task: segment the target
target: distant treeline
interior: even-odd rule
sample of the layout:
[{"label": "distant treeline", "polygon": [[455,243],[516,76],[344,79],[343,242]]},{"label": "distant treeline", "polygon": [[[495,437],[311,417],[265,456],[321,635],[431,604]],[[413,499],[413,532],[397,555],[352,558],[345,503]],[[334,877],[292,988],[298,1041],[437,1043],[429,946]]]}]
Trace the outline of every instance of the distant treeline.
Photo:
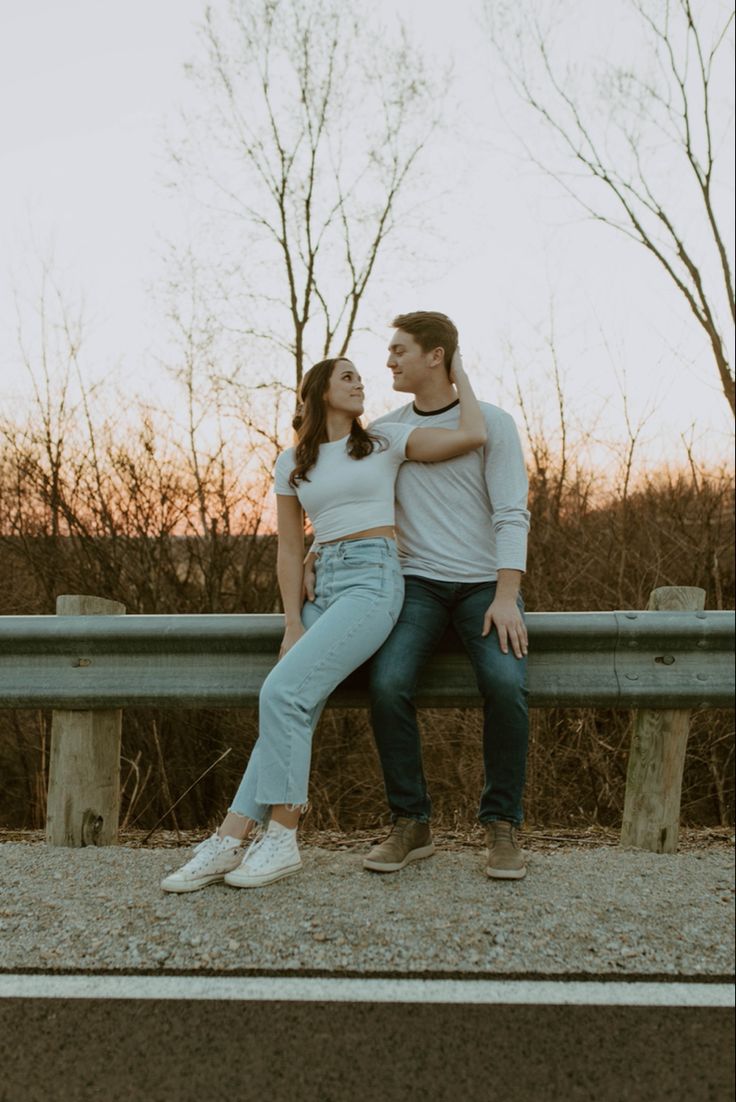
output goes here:
[{"label": "distant treeline", "polygon": [[[99,478],[95,492],[88,469],[53,481],[29,460],[25,466],[6,453],[0,488],[0,614],[52,613],[58,593],[93,593],[123,602],[130,613],[272,612],[280,609],[275,573],[275,538],[264,529],[269,507],[268,473],[242,491],[234,480],[198,486],[170,468],[166,487],[150,470],[128,471],[124,482]],[[532,524],[524,595],[529,611],[645,608],[651,589],[664,585],[694,585],[706,589],[706,608],[734,607],[733,478],[728,470],[705,472],[692,466],[676,472],[664,470],[631,486],[603,489],[592,475],[535,469],[530,480]],[[123,813],[125,825],[150,826],[227,746],[234,751],[185,798],[165,825],[203,828],[225,810],[257,733],[254,713],[209,711],[183,712],[129,709],[125,714],[123,733]],[[630,724],[627,714],[590,709],[546,709],[533,712],[526,817],[535,824],[617,824],[621,818]],[[381,779],[366,717],[361,713],[327,712],[316,735],[312,777],[310,822],[321,828],[372,828],[386,816]],[[424,712],[425,756],[438,826],[468,826],[473,820],[481,783],[480,715],[472,711]],[[49,744],[49,713],[7,712],[0,715],[0,824],[38,828],[43,825]],[[701,712],[693,717],[683,792],[683,821],[692,824],[731,824],[734,815],[732,713]],[[186,509],[175,493],[189,495]]]}]

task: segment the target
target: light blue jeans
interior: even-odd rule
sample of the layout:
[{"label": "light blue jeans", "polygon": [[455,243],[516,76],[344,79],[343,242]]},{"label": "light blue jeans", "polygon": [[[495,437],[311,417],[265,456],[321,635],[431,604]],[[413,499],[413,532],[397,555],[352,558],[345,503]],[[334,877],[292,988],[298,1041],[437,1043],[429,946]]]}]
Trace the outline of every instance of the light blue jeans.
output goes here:
[{"label": "light blue jeans", "polygon": [[325,703],[336,687],[381,646],[392,630],[402,608],[404,587],[395,543],[385,537],[338,542],[320,547],[317,555],[315,601],[303,604],[302,621],[307,631],[269,673],[261,689],[259,704],[259,735],[230,810],[262,823],[273,804],[301,806],[307,803],[312,737]]}]

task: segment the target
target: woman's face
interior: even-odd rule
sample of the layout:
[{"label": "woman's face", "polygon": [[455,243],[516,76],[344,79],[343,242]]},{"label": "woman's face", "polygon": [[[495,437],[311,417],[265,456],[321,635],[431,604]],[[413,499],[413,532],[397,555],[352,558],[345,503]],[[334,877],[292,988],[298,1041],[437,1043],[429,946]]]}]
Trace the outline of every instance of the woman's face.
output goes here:
[{"label": "woman's face", "polygon": [[364,388],[361,378],[353,364],[348,360],[339,360],[334,367],[325,396],[325,402],[329,411],[348,413],[353,418],[357,418],[363,413],[364,405]]}]

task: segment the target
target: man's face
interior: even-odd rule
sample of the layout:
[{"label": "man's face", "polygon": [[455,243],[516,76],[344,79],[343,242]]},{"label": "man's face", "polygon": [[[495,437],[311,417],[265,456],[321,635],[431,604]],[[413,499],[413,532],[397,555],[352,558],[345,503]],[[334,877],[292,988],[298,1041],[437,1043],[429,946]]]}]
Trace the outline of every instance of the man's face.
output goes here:
[{"label": "man's face", "polygon": [[426,382],[431,365],[437,361],[436,351],[425,352],[412,335],[398,328],[393,334],[388,349],[387,365],[393,376],[393,389],[400,392],[415,392]]}]

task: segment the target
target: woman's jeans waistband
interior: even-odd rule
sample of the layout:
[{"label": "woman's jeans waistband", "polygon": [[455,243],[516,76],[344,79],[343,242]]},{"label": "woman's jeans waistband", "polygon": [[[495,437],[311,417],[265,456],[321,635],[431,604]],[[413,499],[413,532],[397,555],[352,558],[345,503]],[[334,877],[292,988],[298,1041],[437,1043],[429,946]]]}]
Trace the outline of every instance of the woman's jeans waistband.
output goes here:
[{"label": "woman's jeans waistband", "polygon": [[341,540],[330,543],[313,545],[313,549],[317,562],[343,558],[352,551],[358,551],[370,555],[375,552],[398,557],[395,540],[387,537],[367,537],[363,538]]}]

